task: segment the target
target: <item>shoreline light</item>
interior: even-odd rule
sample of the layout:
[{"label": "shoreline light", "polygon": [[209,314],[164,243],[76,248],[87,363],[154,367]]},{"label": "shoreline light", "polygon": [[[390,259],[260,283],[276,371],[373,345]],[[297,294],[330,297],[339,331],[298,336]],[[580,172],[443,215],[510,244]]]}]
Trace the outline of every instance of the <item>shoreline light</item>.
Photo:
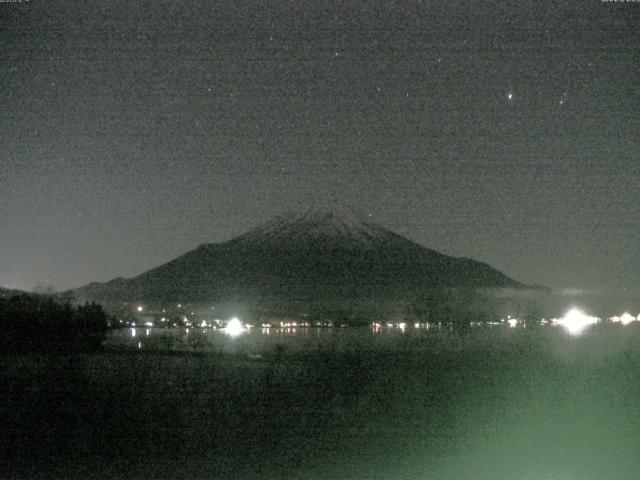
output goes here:
[{"label": "shoreline light", "polygon": [[600,319],[596,317],[589,316],[577,308],[572,308],[562,318],[553,320],[553,323],[561,325],[572,335],[580,335],[584,329],[591,325],[598,323]]},{"label": "shoreline light", "polygon": [[225,333],[233,337],[237,336],[243,333],[245,329],[241,321],[236,317],[232,317],[227,323],[225,329]]},{"label": "shoreline light", "polygon": [[620,316],[615,316],[610,318],[611,321],[615,323],[620,323],[623,325],[627,325],[632,322],[637,321],[636,317],[630,315],[627,311]]}]

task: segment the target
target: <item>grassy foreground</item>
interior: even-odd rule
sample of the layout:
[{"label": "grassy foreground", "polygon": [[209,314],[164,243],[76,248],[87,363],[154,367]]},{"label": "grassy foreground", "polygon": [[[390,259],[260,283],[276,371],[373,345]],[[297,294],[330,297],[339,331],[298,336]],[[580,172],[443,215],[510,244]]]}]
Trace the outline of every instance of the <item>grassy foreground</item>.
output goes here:
[{"label": "grassy foreground", "polygon": [[295,355],[278,347],[257,360],[238,355],[115,351],[69,355],[0,355],[0,418],[1,478],[119,479],[282,478],[311,479],[626,479],[637,478],[640,453],[640,330],[632,327],[597,328],[577,339],[556,331],[480,331],[410,340],[394,348],[369,350],[360,345],[338,351],[327,347]]}]

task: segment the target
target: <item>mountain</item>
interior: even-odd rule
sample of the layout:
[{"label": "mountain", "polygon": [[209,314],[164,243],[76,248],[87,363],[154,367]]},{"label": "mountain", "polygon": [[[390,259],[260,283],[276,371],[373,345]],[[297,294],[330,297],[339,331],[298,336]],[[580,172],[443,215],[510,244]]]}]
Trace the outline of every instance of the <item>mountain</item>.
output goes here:
[{"label": "mountain", "polygon": [[383,302],[404,300],[426,290],[445,287],[467,288],[505,287],[520,288],[525,286],[484,263],[465,258],[451,257],[426,248],[380,226],[366,221],[349,212],[312,211],[299,214],[283,215],[240,236],[222,243],[205,244],[165,264],[129,279],[118,278],[107,283],[93,283],[73,291],[77,299],[104,302],[141,301],[159,303],[180,302],[203,303],[238,300],[279,310],[301,311],[340,305],[345,308]]}]

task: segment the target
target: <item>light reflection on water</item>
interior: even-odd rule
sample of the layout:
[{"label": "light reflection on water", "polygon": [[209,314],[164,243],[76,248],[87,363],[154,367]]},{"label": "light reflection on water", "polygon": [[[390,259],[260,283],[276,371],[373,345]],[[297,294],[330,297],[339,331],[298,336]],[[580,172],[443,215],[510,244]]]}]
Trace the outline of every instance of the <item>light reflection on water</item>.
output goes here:
[{"label": "light reflection on water", "polygon": [[228,335],[221,329],[175,328],[128,328],[111,332],[105,344],[105,348],[128,348],[132,350],[242,354],[251,358],[264,358],[277,352],[289,354],[305,354],[330,351],[338,353],[345,352],[379,351],[418,352],[426,351],[469,352],[521,349],[528,350],[532,345],[542,346],[550,357],[555,358],[566,364],[574,364],[586,361],[606,362],[609,357],[620,353],[626,348],[635,348],[633,342],[640,337],[640,324],[627,325],[617,324],[594,325],[584,329],[581,336],[559,326],[549,326],[530,329],[520,327],[511,329],[506,323],[502,326],[472,327],[457,329],[445,324],[435,324],[428,328],[387,328],[384,324],[380,326],[337,328],[315,327],[266,327],[245,329],[241,335],[235,336]]},{"label": "light reflection on water", "polygon": [[[261,351],[276,345],[284,345],[291,349],[314,349],[330,346],[338,349],[392,344],[402,339],[412,337],[419,338],[426,335],[430,335],[440,330],[416,329],[409,329],[403,324],[397,328],[388,328],[379,326],[339,328],[315,327],[268,327],[245,329],[240,333],[230,335],[223,329],[163,328],[138,328],[132,327],[125,330],[118,330],[110,333],[106,346],[123,347],[138,345],[138,338],[143,334],[145,338],[144,348],[151,349],[193,350],[195,345],[202,350],[233,352],[249,350]],[[194,341],[194,336],[202,341]]]},{"label": "light reflection on water", "polygon": [[[358,328],[275,327],[250,329],[235,338],[213,329],[152,329],[147,337],[124,330],[113,334],[109,342],[136,347],[138,339],[143,338],[142,350],[157,348],[192,349],[246,353],[246,358],[258,360],[242,367],[242,375],[264,368],[284,384],[299,385],[302,380],[286,376],[289,371],[315,375],[322,374],[323,363],[311,361],[309,369],[292,361],[293,369],[286,370],[287,359],[280,363],[259,360],[267,358],[260,353],[282,344],[290,354],[302,349],[332,349],[346,351],[361,348],[433,349],[433,355],[398,362],[389,356],[364,356],[361,364],[354,362],[343,377],[340,369],[326,368],[321,384],[342,393],[325,405],[312,405],[333,419],[337,434],[331,440],[341,447],[318,460],[316,474],[313,455],[301,455],[302,468],[310,473],[299,478],[436,478],[444,480],[568,479],[637,478],[627,474],[636,466],[639,412],[636,401],[640,387],[636,373],[640,359],[640,325],[591,325],[579,337],[562,327],[532,329],[509,327],[506,321],[503,327],[469,328],[452,332],[447,324],[426,329],[408,325],[403,330],[382,325]],[[371,369],[371,373],[352,404],[349,391]],[[208,363],[206,356],[188,360],[200,368]],[[161,362],[182,361],[181,356],[170,356]],[[158,358],[139,356],[140,361],[157,362]],[[300,410],[311,418],[311,408]]]},{"label": "light reflection on water", "polygon": [[[341,350],[391,348],[410,349],[423,347],[434,339],[446,337],[454,345],[458,343],[468,344],[511,336],[525,335],[526,328],[519,324],[516,328],[506,323],[500,326],[472,326],[462,329],[455,329],[451,325],[437,324],[422,324],[416,329],[414,325],[400,324],[390,327],[385,324],[375,323],[368,327],[329,328],[325,327],[279,327],[244,328],[242,332],[231,335],[223,329],[199,328],[138,328],[134,327],[111,332],[105,346],[137,348],[140,336],[144,338],[143,345],[145,349],[156,350],[195,350],[233,353],[238,352],[261,352],[277,345],[282,346],[291,351],[301,351],[331,348],[337,351]],[[576,342],[584,336],[588,337],[593,327],[581,330],[582,335],[577,337],[575,331],[557,327],[547,326],[537,330],[552,347],[566,336],[567,331]],[[566,356],[581,344],[566,343],[560,348],[562,356]]]}]

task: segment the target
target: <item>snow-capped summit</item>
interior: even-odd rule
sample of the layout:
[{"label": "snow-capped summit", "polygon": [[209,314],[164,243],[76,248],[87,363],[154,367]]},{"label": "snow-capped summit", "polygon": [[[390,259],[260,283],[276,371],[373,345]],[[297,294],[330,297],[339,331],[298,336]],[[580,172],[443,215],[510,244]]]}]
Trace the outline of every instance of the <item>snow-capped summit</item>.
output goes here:
[{"label": "snow-capped summit", "polygon": [[340,246],[344,248],[365,248],[369,249],[381,246],[398,236],[375,224],[366,221],[356,213],[345,208],[341,209],[326,209],[313,207],[306,210],[297,212],[291,212],[281,215],[233,240],[236,245],[261,245],[265,246],[277,244],[282,247],[298,246],[298,248],[306,247],[335,247]]}]

